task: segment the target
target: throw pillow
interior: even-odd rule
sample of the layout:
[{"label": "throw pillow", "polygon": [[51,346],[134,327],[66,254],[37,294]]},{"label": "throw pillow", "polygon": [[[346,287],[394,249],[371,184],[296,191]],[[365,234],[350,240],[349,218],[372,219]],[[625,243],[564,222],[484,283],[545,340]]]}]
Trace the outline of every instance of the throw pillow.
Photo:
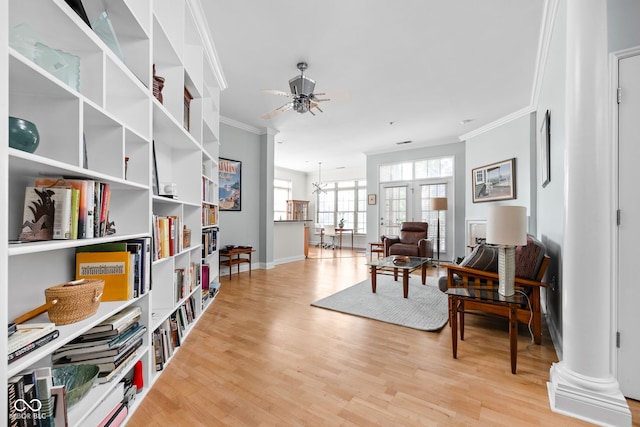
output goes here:
[{"label": "throw pillow", "polygon": [[474,248],[474,250],[468,255],[465,258],[460,264],[462,266],[496,273],[498,270],[498,252],[497,247],[480,244]]},{"label": "throw pillow", "polygon": [[531,235],[527,235],[527,246],[517,246],[515,252],[515,275],[518,277],[534,280],[546,251],[544,244]]}]

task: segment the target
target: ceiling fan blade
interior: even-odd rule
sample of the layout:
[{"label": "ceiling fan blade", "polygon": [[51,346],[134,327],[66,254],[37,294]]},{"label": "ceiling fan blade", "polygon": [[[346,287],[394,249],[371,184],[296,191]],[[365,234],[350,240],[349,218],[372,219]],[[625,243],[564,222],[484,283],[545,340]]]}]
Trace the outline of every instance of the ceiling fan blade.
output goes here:
[{"label": "ceiling fan blade", "polygon": [[[334,91],[326,91],[312,94],[313,101],[327,101],[331,100],[332,101],[343,102],[350,101],[351,97],[350,93],[347,91],[336,90]],[[317,98],[321,96],[324,98]]]},{"label": "ceiling fan blade", "polygon": [[267,120],[281,113],[289,110],[293,108],[293,102],[287,102],[289,103],[283,105],[268,113],[264,114],[261,118]]},{"label": "ceiling fan blade", "polygon": [[295,95],[290,93],[279,90],[275,90],[265,89],[261,91],[268,94],[270,94],[279,96],[290,97],[294,97]]}]

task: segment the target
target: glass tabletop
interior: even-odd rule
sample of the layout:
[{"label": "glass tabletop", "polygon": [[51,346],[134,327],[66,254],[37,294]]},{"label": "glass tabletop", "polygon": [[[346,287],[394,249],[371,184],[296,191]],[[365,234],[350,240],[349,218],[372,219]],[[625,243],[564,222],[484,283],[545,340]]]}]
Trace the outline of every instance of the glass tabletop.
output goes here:
[{"label": "glass tabletop", "polygon": [[446,294],[477,300],[498,303],[514,303],[521,304],[525,298],[524,294],[517,291],[511,296],[504,296],[499,294],[497,288],[477,287],[456,287],[447,289]]},{"label": "glass tabletop", "polygon": [[413,269],[419,267],[424,263],[429,261],[429,258],[419,257],[409,257],[409,262],[396,262],[396,255],[387,257],[367,262],[365,265],[369,266],[373,266],[383,268]]}]

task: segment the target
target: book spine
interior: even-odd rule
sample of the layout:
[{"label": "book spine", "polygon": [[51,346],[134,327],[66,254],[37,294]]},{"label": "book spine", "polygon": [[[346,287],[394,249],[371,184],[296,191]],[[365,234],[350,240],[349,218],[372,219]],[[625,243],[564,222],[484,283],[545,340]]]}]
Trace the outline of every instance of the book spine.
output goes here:
[{"label": "book spine", "polygon": [[80,195],[80,191],[74,188],[72,189],[71,210],[71,239],[78,239],[78,225],[79,211]]},{"label": "book spine", "polygon": [[11,362],[16,360],[37,349],[47,344],[55,339],[59,336],[59,330],[55,330],[36,340],[13,352],[8,354],[8,361]]},{"label": "book spine", "polygon": [[72,227],[72,215],[71,210],[72,194],[72,190],[67,188],[54,188],[50,189],[55,192],[52,197],[54,203],[53,239],[60,240],[64,240],[71,239]]}]

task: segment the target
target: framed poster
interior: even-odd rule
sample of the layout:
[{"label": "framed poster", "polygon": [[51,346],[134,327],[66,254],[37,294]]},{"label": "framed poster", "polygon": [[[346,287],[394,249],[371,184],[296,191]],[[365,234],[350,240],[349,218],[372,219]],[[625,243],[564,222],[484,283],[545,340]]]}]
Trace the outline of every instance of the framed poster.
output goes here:
[{"label": "framed poster", "polygon": [[541,170],[542,188],[546,187],[550,181],[550,112],[547,110],[541,126],[539,143],[540,141],[540,160]]},{"label": "framed poster", "polygon": [[376,194],[369,194],[368,197],[368,205],[375,205],[376,203]]},{"label": "framed poster", "polygon": [[472,169],[472,177],[473,203],[503,200],[516,199],[516,181],[515,158],[507,160],[484,166]]},{"label": "framed poster", "polygon": [[219,182],[219,200],[218,202],[220,211],[241,211],[241,161],[220,158],[218,166]]}]

